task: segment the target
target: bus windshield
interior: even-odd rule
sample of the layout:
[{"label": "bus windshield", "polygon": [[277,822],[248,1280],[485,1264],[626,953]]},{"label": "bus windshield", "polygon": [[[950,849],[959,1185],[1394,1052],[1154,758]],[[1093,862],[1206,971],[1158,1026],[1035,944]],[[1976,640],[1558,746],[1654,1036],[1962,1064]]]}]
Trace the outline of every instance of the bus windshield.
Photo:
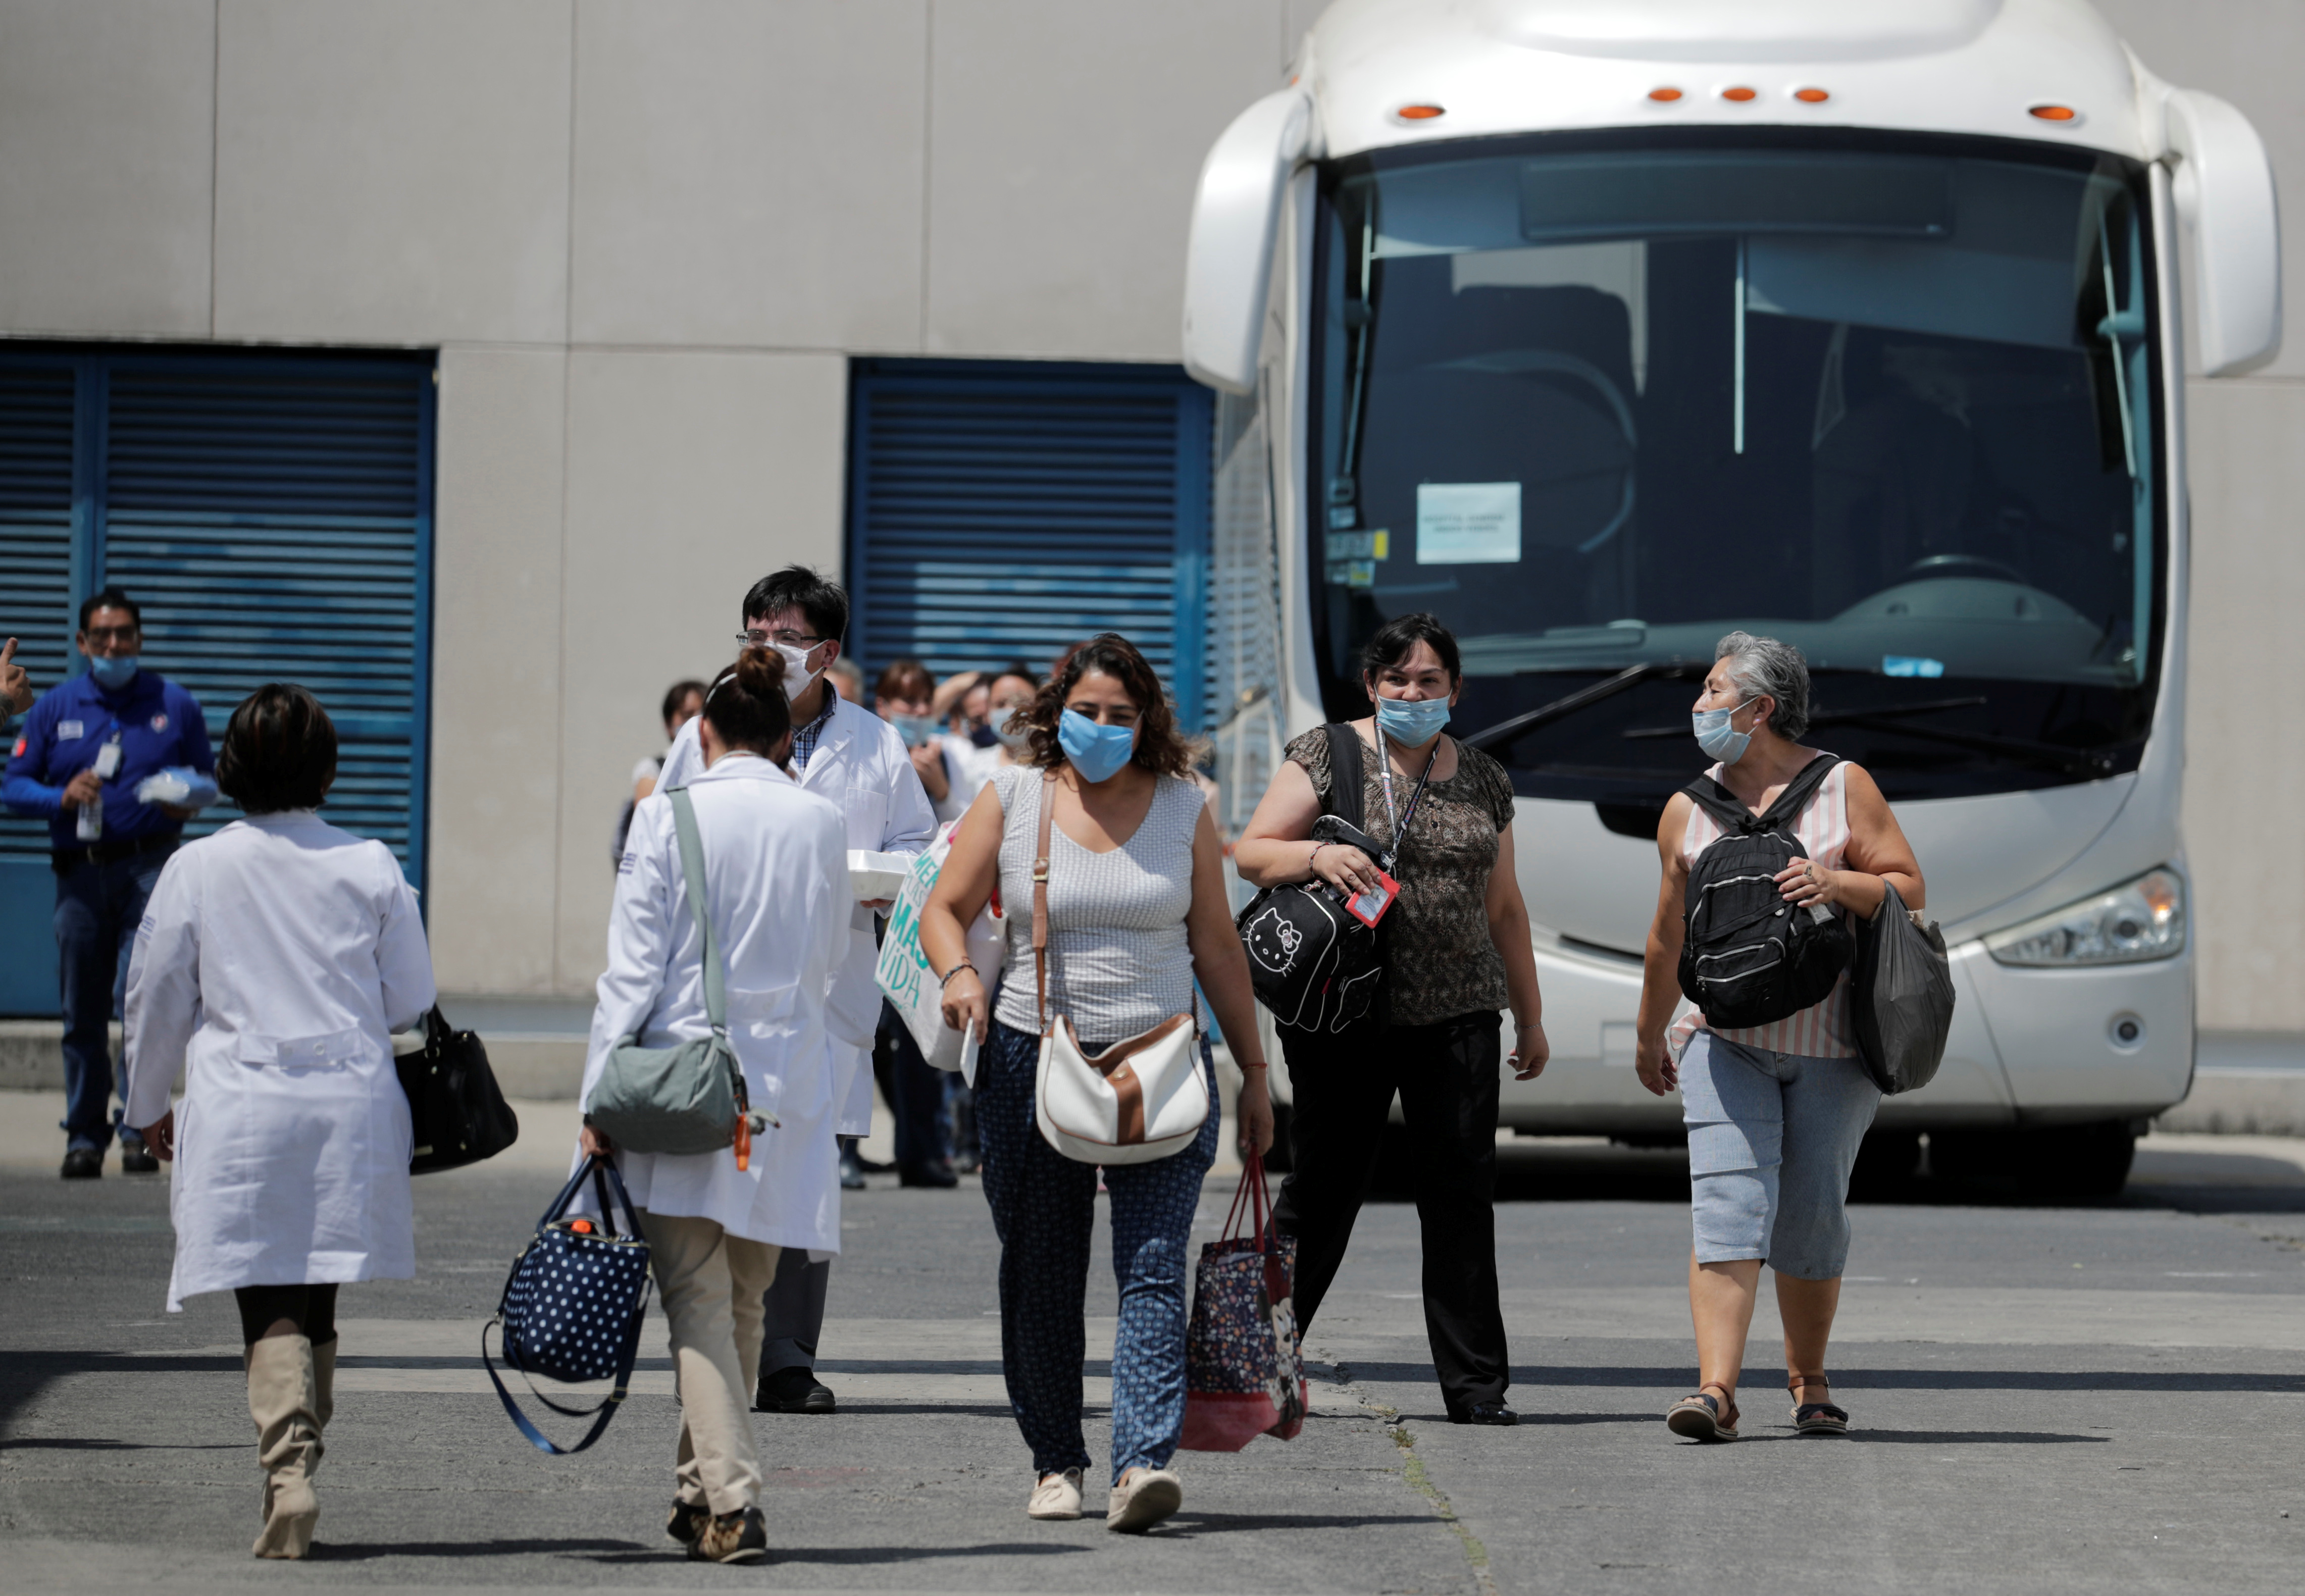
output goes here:
[{"label": "bus windshield", "polygon": [[1732,144],[1579,133],[1386,152],[1328,164],[1321,175],[1309,437],[1315,642],[1331,714],[1366,713],[1354,664],[1360,643],[1388,617],[1429,609],[1460,638],[1467,679],[1452,728],[1501,758],[1525,794],[1589,800],[1648,813],[1704,766],[1686,712],[1721,635],[1739,628],[1799,646],[1816,674],[1816,743],[1866,764],[1892,797],[1963,795],[2086,780],[2135,768],[2151,712],[2166,554],[2161,512],[2159,371],[2145,168],[2118,157],[1997,140],[1736,133]]}]

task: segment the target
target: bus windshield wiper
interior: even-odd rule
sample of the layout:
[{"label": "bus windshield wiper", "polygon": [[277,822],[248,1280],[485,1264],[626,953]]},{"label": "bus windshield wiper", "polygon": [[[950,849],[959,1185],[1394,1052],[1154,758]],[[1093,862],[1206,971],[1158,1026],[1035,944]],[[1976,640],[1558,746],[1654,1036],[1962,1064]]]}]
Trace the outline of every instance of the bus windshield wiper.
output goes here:
[{"label": "bus windshield wiper", "polygon": [[[1848,726],[1975,751],[1992,753],[2079,777],[2097,777],[2110,773],[2114,762],[2109,752],[2097,749],[2078,749],[2028,739],[2016,739],[1899,724],[1908,717],[1986,705],[1984,697],[1968,697],[1813,716],[1811,726]],[[1629,728],[1620,734],[1627,739],[1654,739],[1690,735],[1685,726]]]},{"label": "bus windshield wiper", "polygon": [[1680,677],[1699,667],[1685,662],[1659,662],[1631,666],[1596,683],[1510,717],[1459,740],[1463,745],[1490,750],[1505,748],[1527,733],[1612,698],[1648,680]]}]

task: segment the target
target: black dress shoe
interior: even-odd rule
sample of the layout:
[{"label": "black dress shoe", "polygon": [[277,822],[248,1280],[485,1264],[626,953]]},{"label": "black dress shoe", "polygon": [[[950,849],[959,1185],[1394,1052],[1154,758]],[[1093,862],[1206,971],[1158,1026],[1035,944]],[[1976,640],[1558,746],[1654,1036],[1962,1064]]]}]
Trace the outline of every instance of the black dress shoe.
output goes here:
[{"label": "black dress shoe", "polygon": [[122,1146],[122,1169],[126,1174],[154,1174],[159,1171],[160,1162],[141,1140],[123,1140]]},{"label": "black dress shoe", "polygon": [[102,1154],[101,1150],[81,1147],[69,1149],[62,1164],[61,1177],[66,1179],[94,1179],[102,1176]]},{"label": "black dress shoe", "polygon": [[1518,1424],[1518,1414],[1502,1402],[1478,1403],[1465,1411],[1450,1413],[1451,1422],[1460,1424],[1502,1426],[1510,1426]]},{"label": "black dress shoe", "polygon": [[835,1394],[816,1380],[811,1368],[794,1365],[762,1376],[756,1388],[754,1411],[791,1413],[830,1413],[836,1411]]},{"label": "black dress shoe", "polygon": [[948,1189],[957,1188],[959,1177],[948,1162],[939,1160],[899,1170],[900,1185],[907,1188]]}]

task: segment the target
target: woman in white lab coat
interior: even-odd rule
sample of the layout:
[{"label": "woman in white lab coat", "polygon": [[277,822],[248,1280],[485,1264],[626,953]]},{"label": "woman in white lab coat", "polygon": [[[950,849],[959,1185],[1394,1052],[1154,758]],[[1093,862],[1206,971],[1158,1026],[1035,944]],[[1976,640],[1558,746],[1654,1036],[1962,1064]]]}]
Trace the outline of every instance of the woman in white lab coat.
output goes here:
[{"label": "woman in white lab coat", "polygon": [[[749,1419],[761,1341],[763,1299],[783,1248],[837,1252],[839,1235],[836,1099],[826,1005],[847,945],[850,914],[845,818],[829,799],[804,791],[780,770],[792,738],[781,659],[756,647],[712,683],[698,724],[706,768],[687,781],[703,851],[706,904],[726,964],[727,1023],[754,1109],[776,1122],[752,1141],[749,1169],[739,1170],[733,1151],[659,1156],[617,1150],[588,1124],[583,1150],[611,1152],[641,1218],[670,1330],[684,1422],[668,1532],[704,1561],[755,1561],[766,1557],[761,1467]],[[663,788],[637,807],[620,870],[583,1091],[588,1101],[613,1047],[629,1036],[654,1048],[710,1034],[703,998],[702,940],[688,898],[670,800]]]},{"label": "woman in white lab coat", "polygon": [[[310,1548],[318,1507],[310,1484],[332,1405],[337,1284],[413,1276],[410,1112],[393,1065],[390,1032],[413,1026],[435,1003],[434,978],[415,898],[388,848],[328,826],[316,813],[336,774],[336,733],[320,704],[302,687],[275,683],[258,689],[233,712],[217,762],[217,782],[247,815],[168,860],[136,938],[127,987],[125,1118],[161,1158],[175,1159],[171,1207],[178,1244],[166,1305],[176,1312],[186,1296],[234,1289],[242,1322],[250,1404],[267,1475],[258,1557],[302,1558]],[[172,1110],[170,1089],[181,1067],[185,1098]]]}]

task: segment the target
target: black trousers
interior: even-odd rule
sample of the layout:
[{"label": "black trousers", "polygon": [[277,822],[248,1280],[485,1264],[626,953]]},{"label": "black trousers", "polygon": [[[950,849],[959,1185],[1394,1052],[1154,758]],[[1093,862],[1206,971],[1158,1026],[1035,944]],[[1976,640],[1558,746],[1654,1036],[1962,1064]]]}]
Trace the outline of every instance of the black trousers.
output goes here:
[{"label": "black trousers", "polygon": [[1293,1095],[1289,1128],[1292,1167],[1275,1205],[1275,1227],[1299,1244],[1293,1300],[1299,1328],[1309,1329],[1337,1272],[1373,1176],[1396,1091],[1406,1120],[1412,1188],[1422,1232],[1424,1305],[1432,1354],[1445,1405],[1454,1419],[1476,1404],[1502,1402],[1511,1377],[1495,1266],[1493,1193],[1501,1057],[1501,1016],[1480,1012],[1427,1025],[1358,1028],[1338,1036],[1281,1031]]}]

